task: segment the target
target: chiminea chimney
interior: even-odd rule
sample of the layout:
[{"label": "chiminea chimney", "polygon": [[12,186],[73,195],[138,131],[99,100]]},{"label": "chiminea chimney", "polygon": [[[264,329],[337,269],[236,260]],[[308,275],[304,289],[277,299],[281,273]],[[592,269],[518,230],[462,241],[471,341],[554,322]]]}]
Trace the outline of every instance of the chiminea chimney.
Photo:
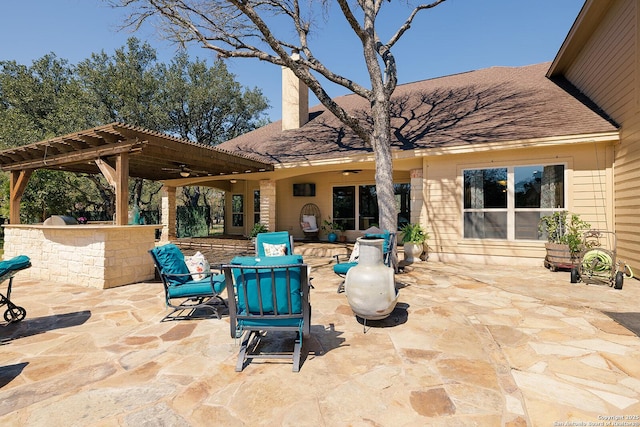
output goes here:
[{"label": "chiminea chimney", "polygon": [[[288,68],[282,66],[282,130],[298,129],[308,122],[309,117],[308,94],[308,86],[303,82]],[[294,52],[291,57],[295,59],[299,58],[299,53]]]}]

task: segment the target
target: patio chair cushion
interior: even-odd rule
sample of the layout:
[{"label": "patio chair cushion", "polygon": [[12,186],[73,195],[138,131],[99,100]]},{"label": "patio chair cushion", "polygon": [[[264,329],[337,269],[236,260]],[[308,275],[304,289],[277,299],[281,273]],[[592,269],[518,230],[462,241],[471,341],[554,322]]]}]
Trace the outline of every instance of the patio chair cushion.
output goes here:
[{"label": "patio chair cushion", "polygon": [[[167,275],[167,278],[171,284],[176,285],[183,284],[193,279],[188,274],[190,273],[185,261],[184,256],[180,250],[176,245],[170,243],[153,249],[158,262],[161,264],[162,274]],[[172,276],[170,275],[185,274],[184,276]]]},{"label": "patio chair cushion", "polygon": [[302,223],[305,224],[306,222],[307,226],[303,227],[304,231],[318,231],[317,221],[315,216],[313,215],[303,215],[303,218]]},{"label": "patio chair cushion", "polygon": [[334,272],[339,275],[346,275],[347,271],[358,264],[357,262],[344,262],[342,263],[338,263],[333,266]]},{"label": "patio chair cushion", "polygon": [[292,239],[288,231],[278,231],[276,232],[271,232],[259,233],[256,237],[256,255],[259,257],[263,257],[270,256],[265,253],[265,244],[274,245],[285,245],[286,249],[285,255],[291,255],[293,252],[293,244]]},{"label": "patio chair cushion", "polygon": [[216,274],[211,277],[207,277],[204,279],[196,281],[189,281],[182,284],[168,286],[167,291],[169,298],[182,298],[202,296],[202,295],[211,294],[212,285],[213,283],[213,288],[216,294],[220,294],[225,288],[225,279],[223,274]]},{"label": "patio chair cushion", "polygon": [[4,261],[0,261],[0,276],[4,275],[8,272],[16,271],[19,270],[24,269],[30,266],[30,258],[25,255],[19,255]]},{"label": "patio chair cushion", "polygon": [[[248,310],[246,304],[244,295],[245,291],[243,286],[239,286],[237,290],[238,300],[238,308],[240,313],[259,313],[260,305],[258,300],[257,283],[258,277],[260,281],[260,291],[262,299],[262,308],[265,313],[273,313],[277,310],[278,313],[285,313],[289,312],[286,282],[287,284],[287,272],[285,268],[279,269],[273,269],[274,274],[276,298],[277,304],[275,308],[273,304],[272,287],[272,278],[270,270],[261,271],[256,275],[254,271],[247,272],[243,283],[249,289]],[[300,268],[289,269],[291,284],[290,291],[291,309],[292,313],[301,313],[301,303]],[[280,257],[281,263],[275,262],[269,265],[277,265],[282,264],[282,257]],[[234,275],[238,277],[240,273],[237,269]],[[261,265],[268,265],[270,264],[261,263]],[[238,283],[242,282],[237,280]]]}]

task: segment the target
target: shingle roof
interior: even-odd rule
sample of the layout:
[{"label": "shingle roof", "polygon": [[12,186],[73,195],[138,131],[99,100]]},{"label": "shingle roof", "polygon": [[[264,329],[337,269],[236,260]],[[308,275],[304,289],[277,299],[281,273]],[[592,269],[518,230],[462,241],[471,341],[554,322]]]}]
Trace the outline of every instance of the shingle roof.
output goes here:
[{"label": "shingle roof", "polygon": [[[407,150],[500,142],[616,131],[617,127],[578,93],[567,81],[552,81],[545,76],[550,62],[522,67],[494,67],[411,83],[398,86],[392,98],[392,145],[394,149]],[[255,153],[266,162],[281,163],[338,158],[371,151],[358,137],[322,106],[318,105],[310,110],[310,121],[298,130],[281,131],[281,121],[275,122],[222,144],[218,147],[236,153]],[[334,99],[344,108],[361,115],[367,115],[368,107],[367,101],[355,95],[347,95]]]}]

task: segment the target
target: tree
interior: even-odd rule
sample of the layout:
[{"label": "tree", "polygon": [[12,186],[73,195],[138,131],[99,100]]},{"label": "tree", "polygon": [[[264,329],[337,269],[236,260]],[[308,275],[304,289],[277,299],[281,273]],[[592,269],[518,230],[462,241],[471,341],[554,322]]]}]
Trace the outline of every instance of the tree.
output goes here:
[{"label": "tree", "polygon": [[266,120],[261,117],[269,105],[259,89],[243,90],[242,86],[235,80],[235,76],[228,71],[226,65],[222,60],[218,60],[209,68],[205,62],[200,60],[190,61],[185,51],[176,56],[168,67],[163,67],[159,101],[161,109],[167,113],[169,121],[168,131],[176,134],[185,139],[194,140],[204,144],[215,145],[266,124]]},{"label": "tree", "polygon": [[[326,12],[332,3],[325,0],[307,2],[270,0],[111,0],[112,4],[132,8],[127,25],[137,28],[147,21],[157,20],[167,37],[181,43],[196,42],[216,52],[223,58],[254,58],[288,68],[305,83],[323,105],[373,149],[376,163],[376,184],[381,227],[395,231],[397,225],[392,174],[390,108],[390,100],[397,84],[397,70],[392,48],[408,30],[419,12],[435,7],[446,0],[438,0],[414,7],[396,31],[384,43],[377,30],[376,22],[383,19],[383,9],[388,12],[387,17],[392,18],[397,11],[397,2],[386,2],[379,0],[337,1],[340,11],[361,45],[365,66],[368,72],[370,89],[353,80],[331,70],[315,56],[311,46],[311,40],[321,40],[323,35],[314,28],[314,14]],[[325,91],[325,84],[336,84],[367,100],[370,106],[371,125],[367,120],[341,108]]]},{"label": "tree", "polygon": [[29,66],[19,64],[14,61],[0,61],[0,149],[23,145],[88,127],[96,124],[96,118],[85,94],[75,74],[75,68],[65,60],[58,59],[55,54],[50,53],[35,61]]},{"label": "tree", "polygon": [[[200,142],[215,144],[222,138],[234,137],[263,123],[262,115],[269,104],[259,90],[247,90],[239,85],[221,62],[211,68],[201,61],[191,62],[184,53],[179,54],[169,67],[157,61],[155,49],[131,37],[126,44],[112,55],[101,52],[73,67],[51,53],[26,66],[12,61],[0,61],[0,149],[15,147],[115,121],[119,121],[181,136],[191,140],[203,138]],[[41,221],[51,214],[79,214],[102,218],[114,215],[115,192],[101,175],[68,176],[64,173],[39,170],[31,178],[23,197],[22,222]],[[161,185],[147,181],[130,180],[130,204],[140,210],[157,207]],[[0,185],[0,200],[8,194],[8,186]],[[198,189],[206,198],[211,198],[209,192]]]},{"label": "tree", "polygon": [[[97,119],[85,93],[75,74],[75,68],[63,60],[50,53],[34,61],[31,66],[18,64],[14,61],[0,61],[0,149],[9,148],[26,144],[94,126]],[[51,214],[67,214],[73,210],[75,201],[86,201],[85,195],[91,192],[90,185],[76,176],[57,171],[38,170],[32,175],[22,200],[22,222],[35,222],[42,221]],[[0,199],[5,199],[0,215],[7,216],[9,207],[8,199],[9,189],[7,174],[3,174],[1,181],[5,182],[0,191]]]}]

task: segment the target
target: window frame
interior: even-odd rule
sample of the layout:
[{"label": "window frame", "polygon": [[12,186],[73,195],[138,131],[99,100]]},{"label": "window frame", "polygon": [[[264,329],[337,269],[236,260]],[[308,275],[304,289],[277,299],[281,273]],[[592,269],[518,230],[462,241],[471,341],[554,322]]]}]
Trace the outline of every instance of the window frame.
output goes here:
[{"label": "window frame", "polygon": [[[332,186],[331,191],[331,212],[335,214],[334,201],[334,192],[336,188],[352,187],[354,189],[353,193],[354,197],[354,228],[346,228],[345,231],[364,231],[364,229],[360,228],[361,214],[360,203],[361,187],[374,187],[376,186],[375,182],[359,182],[361,183],[345,184],[337,184]],[[407,181],[393,182],[394,187],[400,185],[405,185],[408,190],[408,196],[405,201],[407,205],[409,219],[406,220],[410,221],[411,197],[411,182]],[[337,222],[342,224],[339,217]],[[400,227],[401,223],[398,223],[398,227]],[[399,216],[402,212],[398,212]],[[377,198],[377,191],[376,196]]]},{"label": "window frame", "polygon": [[[465,241],[486,241],[515,242],[536,242],[546,239],[539,232],[538,239],[516,239],[516,212],[538,212],[545,215],[549,213],[568,209],[568,166],[567,162],[558,162],[548,161],[546,162],[536,162],[525,164],[490,165],[474,167],[465,167],[460,169],[461,189],[461,215],[460,219],[461,227],[461,239]],[[531,167],[534,166],[539,166],[543,168],[551,166],[563,166],[563,172],[562,176],[563,182],[563,207],[544,208],[542,207],[536,208],[526,207],[520,208],[516,208],[515,172],[516,168]],[[488,170],[491,169],[507,169],[507,181],[506,185],[507,199],[507,204],[506,208],[465,208],[464,197],[465,199],[465,181],[464,176],[466,171]],[[465,214],[468,212],[506,212],[507,216],[506,227],[506,239],[492,237],[488,238],[476,237],[465,237]]]}]

